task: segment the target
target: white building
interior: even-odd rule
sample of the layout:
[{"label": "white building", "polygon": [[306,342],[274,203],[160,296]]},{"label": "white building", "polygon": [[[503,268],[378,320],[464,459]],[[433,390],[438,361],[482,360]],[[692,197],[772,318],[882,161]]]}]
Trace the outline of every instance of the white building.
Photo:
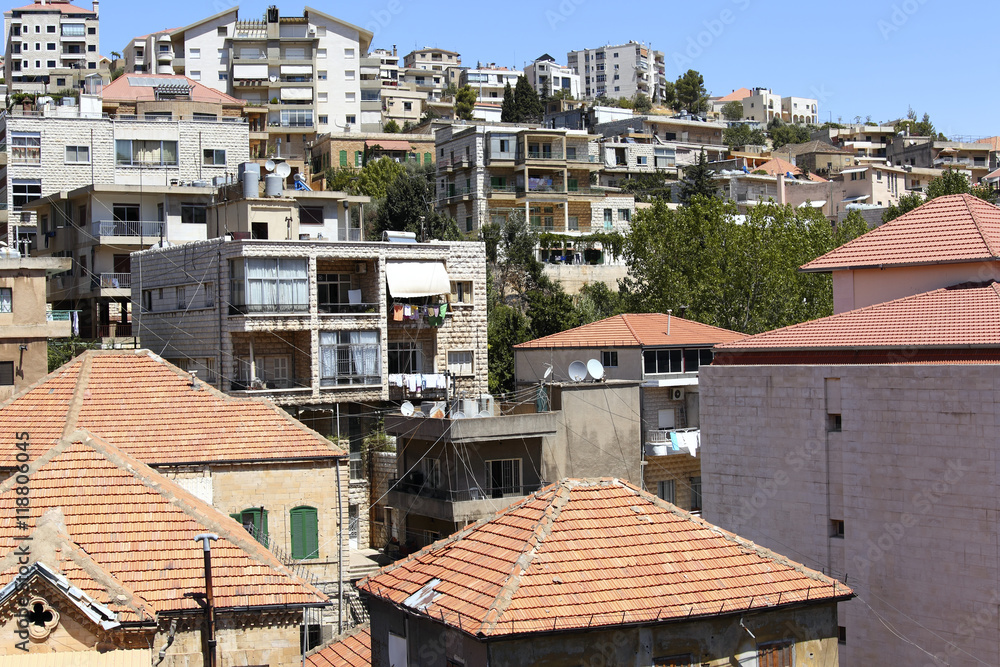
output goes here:
[{"label": "white building", "polygon": [[785,122],[796,124],[817,124],[818,120],[818,101],[813,98],[807,98],[790,96],[788,97],[783,97],[781,102],[782,118]]},{"label": "white building", "polygon": [[754,88],[749,95],[742,98],[744,114],[744,120],[756,121],[765,125],[775,118],[781,118],[785,123],[798,124],[818,124],[818,99],[791,96],[785,97],[775,94],[768,88]]},{"label": "white building", "polygon": [[602,95],[612,98],[633,98],[638,92],[647,95],[654,103],[663,100],[666,84],[664,57],[663,52],[653,50],[643,43],[631,41],[626,44],[573,51],[567,53],[567,67],[581,77],[582,98],[593,99]]},{"label": "white building", "polygon": [[580,76],[568,67],[557,64],[552,56],[544,54],[524,68],[524,75],[539,94],[544,97],[551,96],[561,91],[575,99],[580,98]]},{"label": "white building", "polygon": [[67,88],[74,88],[83,75],[98,70],[99,52],[99,39],[98,0],[93,0],[92,10],[79,7],[66,0],[37,0],[33,3],[4,12],[4,32],[6,36],[4,67],[4,77],[11,92],[53,92]]},{"label": "white building", "polygon": [[477,103],[502,103],[506,85],[510,85],[512,89],[516,86],[517,80],[521,76],[521,72],[498,66],[494,62],[485,66],[477,65],[477,67],[461,71],[459,83],[460,87],[468,85],[476,91],[477,97]]},{"label": "white building", "polygon": [[450,84],[458,85],[459,76],[462,70],[460,53],[437,48],[426,47],[406,54],[403,59],[403,68],[400,73],[400,83],[424,93],[429,101],[441,101],[445,90]]}]

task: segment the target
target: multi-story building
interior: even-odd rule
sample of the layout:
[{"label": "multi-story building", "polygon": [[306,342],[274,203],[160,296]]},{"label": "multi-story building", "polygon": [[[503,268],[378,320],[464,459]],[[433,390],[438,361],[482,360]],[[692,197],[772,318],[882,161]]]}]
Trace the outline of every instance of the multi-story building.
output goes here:
[{"label": "multi-story building", "polygon": [[903,136],[895,138],[886,150],[886,160],[895,166],[911,166],[921,168],[932,168],[942,171],[948,168],[970,172],[972,181],[976,182],[989,173],[991,146],[987,143],[939,141],[926,137]]},{"label": "multi-story building", "polygon": [[776,117],[782,117],[782,99],[780,95],[773,94],[770,89],[762,88],[754,88],[749,95],[745,96],[741,99],[744,119],[758,122],[766,125]]},{"label": "multi-story building", "polygon": [[427,103],[426,93],[404,87],[382,89],[382,112],[383,124],[393,119],[400,128],[419,124],[423,116]]},{"label": "multi-story building", "polygon": [[566,95],[571,99],[578,99],[580,95],[580,76],[569,67],[557,64],[554,58],[548,54],[544,54],[524,68],[524,74],[528,81],[543,98],[550,97],[558,93]]},{"label": "multi-story building", "polygon": [[305,171],[307,164],[307,145],[320,132],[360,131],[361,121],[361,59],[370,46],[373,33],[308,7],[302,16],[281,16],[277,7],[271,6],[263,19],[240,19],[236,6],[186,26],[131,41],[125,51],[126,63],[138,68],[140,60],[137,49],[141,49],[143,71],[153,72],[151,46],[155,45],[156,72],[182,74],[258,108],[264,116],[262,137],[253,137],[267,143],[262,159],[278,154],[295,169]]},{"label": "multi-story building", "polygon": [[997,258],[999,209],[967,194],[939,197],[804,265],[803,271],[832,272],[834,315],[717,346],[714,363],[700,373],[705,518],[760,544],[796,554],[805,564],[848,579],[861,601],[840,605],[843,664],[992,664],[1000,652],[1000,636],[991,630],[998,599],[993,584],[998,576],[997,478],[991,462],[996,456],[998,407],[997,364],[1000,359],[1000,263]]},{"label": "multi-story building", "polygon": [[384,104],[383,89],[388,97],[399,87],[399,59],[395,47],[391,50],[377,49],[361,58],[360,75],[361,111],[360,128],[361,132],[381,132],[384,123],[390,119],[382,117]]},{"label": "multi-story building", "polygon": [[888,155],[888,148],[897,134],[893,125],[871,125],[855,124],[842,128],[830,128],[814,132],[812,138],[831,143],[836,146],[853,152],[856,160],[860,164],[871,162],[885,163]]},{"label": "multi-story building", "polygon": [[710,98],[711,112],[716,116],[721,115],[722,109],[726,104],[736,101],[741,103],[747,97],[752,95],[752,91],[746,88],[741,88],[731,92],[731,93],[723,96]]},{"label": "multi-story building", "polygon": [[574,236],[601,230],[623,229],[628,226],[635,208],[634,197],[615,191],[591,188],[591,178],[601,167],[591,149],[593,136],[578,130],[550,129],[507,124],[445,125],[436,131],[438,208],[457,220],[461,229],[468,231],[479,229],[485,222],[505,218],[513,211],[520,210],[535,229]]},{"label": "multi-story building", "polygon": [[476,100],[477,104],[501,104],[504,96],[505,90],[508,85],[513,89],[516,85],[519,77],[523,75],[521,72],[497,65],[493,62],[485,65],[479,64],[474,68],[465,69],[460,73],[459,86],[469,85],[477,94]]},{"label": "multi-story building", "polygon": [[0,251],[0,403],[44,377],[48,373],[47,342],[49,338],[69,337],[73,332],[73,312],[48,310],[46,306],[46,279],[71,268],[71,259],[20,257],[3,247]]},{"label": "multi-story building", "polygon": [[428,101],[440,101],[449,85],[458,85],[460,74],[462,70],[460,53],[429,47],[421,49],[412,51],[404,56],[400,79],[400,83],[425,94]]},{"label": "multi-story building", "polygon": [[603,96],[611,98],[633,98],[639,93],[646,94],[655,104],[663,100],[666,84],[664,54],[640,42],[631,41],[626,44],[567,52],[567,67],[580,76],[582,98],[590,100]]},{"label": "multi-story building", "polygon": [[855,151],[840,148],[821,140],[813,140],[799,144],[788,144],[772,151],[773,156],[790,162],[801,169],[827,178],[855,165]]},{"label": "multi-story building", "polygon": [[781,114],[782,120],[788,123],[799,125],[815,125],[818,121],[818,100],[813,98],[806,98],[791,96],[781,98]]},{"label": "multi-story building", "polygon": [[99,3],[95,0],[89,10],[73,4],[68,0],[36,0],[31,4],[4,12],[4,33],[6,37],[4,64],[4,78],[10,92],[27,92],[32,93],[53,92],[76,87],[83,76],[98,71],[99,51]]},{"label": "multi-story building", "polygon": [[316,181],[325,179],[327,169],[361,168],[369,161],[385,157],[401,163],[429,165],[434,164],[435,140],[433,134],[385,133],[380,132],[343,135],[336,133],[322,134],[310,149],[312,163],[311,168],[315,189],[323,189],[326,185],[316,185]]}]

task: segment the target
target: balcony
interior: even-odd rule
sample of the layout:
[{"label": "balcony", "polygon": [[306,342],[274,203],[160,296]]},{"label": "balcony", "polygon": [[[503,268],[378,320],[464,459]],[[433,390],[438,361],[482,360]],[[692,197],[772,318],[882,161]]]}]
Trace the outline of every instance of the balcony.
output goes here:
[{"label": "balcony", "polygon": [[379,316],[379,304],[375,303],[362,303],[318,303],[318,310],[321,315],[331,315],[354,316],[360,315]]},{"label": "balcony", "polygon": [[[678,455],[695,455],[700,445],[700,429],[658,429],[647,431],[644,447],[644,452],[647,457]],[[694,453],[690,450],[694,447]]]},{"label": "balcony", "polygon": [[131,273],[101,273],[93,276],[92,285],[94,288],[105,289],[131,289]]},{"label": "balcony", "polygon": [[451,489],[433,488],[428,485],[415,483],[413,479],[404,480],[392,479],[389,484],[388,502],[394,506],[407,507],[409,515],[421,515],[445,521],[464,524],[486,516],[545,486],[547,482],[542,481],[532,484],[525,484],[497,487],[487,485],[466,489]]},{"label": "balcony", "polygon": [[134,221],[112,220],[104,220],[92,223],[91,233],[96,237],[149,237],[151,240],[161,238],[165,231],[165,223],[158,221]]},{"label": "balcony", "polygon": [[118,323],[100,324],[96,325],[96,338],[129,338],[133,337],[133,330],[132,323],[122,323]]},{"label": "balcony", "polygon": [[249,394],[282,392],[283,393],[310,391],[312,387],[310,378],[262,378],[248,379],[244,378],[230,381],[230,391],[237,392],[245,392]]},{"label": "balcony", "polygon": [[564,155],[562,149],[553,149],[551,150],[529,150],[526,152],[519,152],[517,158],[517,163],[522,163],[527,160],[538,161],[560,161],[564,159]]},{"label": "balcony", "polygon": [[264,303],[256,304],[234,303],[229,305],[229,315],[257,315],[261,314],[272,315],[297,315],[308,314],[309,310],[309,303]]}]

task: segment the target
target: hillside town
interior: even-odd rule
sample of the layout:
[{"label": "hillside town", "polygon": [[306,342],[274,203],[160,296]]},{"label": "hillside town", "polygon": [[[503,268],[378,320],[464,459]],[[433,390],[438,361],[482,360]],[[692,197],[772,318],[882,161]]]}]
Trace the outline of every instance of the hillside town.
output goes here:
[{"label": "hillside town", "polygon": [[925,112],[903,107],[895,118],[835,118],[815,92],[750,86],[717,93],[695,68],[668,77],[669,54],[640,40],[537,55],[518,66],[481,61],[442,47],[402,49],[327,10],[270,5],[261,17],[221,2],[169,29],[132,17],[138,34],[123,44],[101,44],[99,0],[36,0],[5,11],[0,150],[0,667],[464,667],[1000,665],[1000,451],[995,433],[1000,407],[1000,136],[945,136]]}]

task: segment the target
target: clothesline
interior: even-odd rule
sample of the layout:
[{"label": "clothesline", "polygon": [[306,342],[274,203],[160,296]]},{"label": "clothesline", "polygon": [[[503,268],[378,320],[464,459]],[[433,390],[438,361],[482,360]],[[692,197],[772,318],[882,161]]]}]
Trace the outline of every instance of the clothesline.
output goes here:
[{"label": "clothesline", "polygon": [[449,387],[447,375],[439,373],[427,374],[418,373],[414,374],[398,373],[388,375],[388,382],[390,386],[401,387],[406,388],[409,392],[414,393],[430,390],[443,389],[447,390]]}]

